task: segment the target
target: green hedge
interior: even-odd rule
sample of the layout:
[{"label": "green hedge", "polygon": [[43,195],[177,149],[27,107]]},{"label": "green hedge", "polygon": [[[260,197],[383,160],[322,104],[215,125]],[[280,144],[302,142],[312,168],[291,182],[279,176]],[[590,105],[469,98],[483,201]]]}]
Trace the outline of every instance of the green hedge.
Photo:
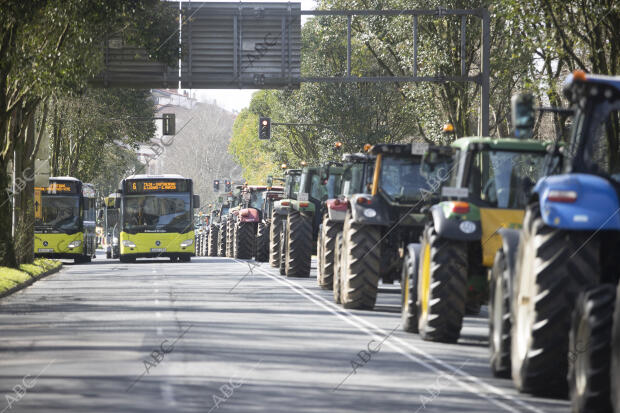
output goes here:
[{"label": "green hedge", "polygon": [[18,285],[28,281],[50,270],[60,267],[63,263],[54,260],[41,258],[39,259],[35,259],[32,264],[22,264],[19,270],[6,267],[0,267],[0,294]]}]

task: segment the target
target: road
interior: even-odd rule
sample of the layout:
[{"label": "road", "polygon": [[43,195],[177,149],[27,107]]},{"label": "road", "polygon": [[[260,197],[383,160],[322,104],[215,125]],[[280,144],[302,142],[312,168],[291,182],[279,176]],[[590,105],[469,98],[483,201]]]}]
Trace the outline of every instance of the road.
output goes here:
[{"label": "road", "polygon": [[486,313],[466,319],[460,343],[451,345],[426,342],[400,329],[399,297],[395,286],[382,287],[376,311],[347,311],[332,304],[331,292],[318,289],[315,278],[316,261],[310,279],[285,279],[267,265],[224,258],[194,258],[191,263],[171,263],[165,260],[150,260],[124,265],[100,255],[89,265],[68,265],[61,271],[12,296],[0,300],[0,408],[2,412],[328,412],[567,412],[570,404],[565,400],[535,398],[515,392],[510,381],[493,378],[488,367]]}]

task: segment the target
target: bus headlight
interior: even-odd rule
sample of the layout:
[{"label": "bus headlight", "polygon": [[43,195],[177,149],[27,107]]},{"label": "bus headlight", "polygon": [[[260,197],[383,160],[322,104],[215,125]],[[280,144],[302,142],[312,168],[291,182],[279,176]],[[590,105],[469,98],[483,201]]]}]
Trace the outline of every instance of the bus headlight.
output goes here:
[{"label": "bus headlight", "polygon": [[136,247],[135,243],[132,242],[128,240],[124,240],[123,243],[123,244],[125,247],[134,248]]},{"label": "bus headlight", "polygon": [[193,239],[188,239],[184,241],[179,245],[182,247],[187,247],[192,245],[194,241]]},{"label": "bus headlight", "polygon": [[72,249],[75,248],[79,247],[81,244],[81,240],[74,240],[68,244],[68,248]]}]

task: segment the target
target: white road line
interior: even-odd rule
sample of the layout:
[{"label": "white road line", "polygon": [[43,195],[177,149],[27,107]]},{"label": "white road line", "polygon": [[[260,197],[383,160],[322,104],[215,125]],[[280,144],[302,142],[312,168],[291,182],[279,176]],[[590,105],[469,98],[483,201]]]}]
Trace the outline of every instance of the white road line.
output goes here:
[{"label": "white road line", "polygon": [[[379,340],[386,335],[387,331],[345,309],[341,308],[299,284],[272,274],[259,267],[254,269],[281,284],[289,287],[294,291],[350,324]],[[515,398],[498,388],[483,381],[476,377],[466,373],[417,347],[397,337],[393,337],[394,341],[407,348],[452,372],[494,394],[512,402],[530,411],[537,413],[544,413],[544,411],[521,400]],[[474,387],[467,383],[457,379],[451,374],[449,378],[459,386],[468,391],[492,403],[506,411],[518,413],[518,410],[494,398],[481,393],[479,388]],[[413,361],[436,373],[443,373],[443,371],[389,341],[385,344]],[[238,263],[246,265],[245,261],[234,260]],[[378,330],[380,335],[368,329]]]}]

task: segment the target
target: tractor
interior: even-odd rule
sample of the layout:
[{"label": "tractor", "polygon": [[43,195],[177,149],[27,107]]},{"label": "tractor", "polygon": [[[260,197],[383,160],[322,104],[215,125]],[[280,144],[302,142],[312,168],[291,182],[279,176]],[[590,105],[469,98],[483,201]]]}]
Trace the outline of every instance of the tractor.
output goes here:
[{"label": "tractor", "polygon": [[274,207],[274,203],[278,200],[282,198],[283,192],[283,187],[273,186],[273,178],[268,176],[267,186],[267,190],[264,195],[263,199],[263,203],[260,210],[260,220],[257,226],[255,246],[255,258],[257,262],[268,262],[270,254],[270,233],[272,214]]},{"label": "tractor", "polygon": [[459,338],[465,313],[476,314],[488,299],[488,273],[493,264],[496,251],[502,244],[502,238],[498,233],[504,228],[520,228],[529,192],[540,175],[547,150],[544,143],[532,139],[468,137],[458,139],[450,145],[455,152],[450,170],[437,175],[439,183],[447,183],[441,188],[441,201],[426,209],[427,218],[420,244],[408,245],[402,276],[402,326],[408,332],[418,332],[425,341],[456,342]]},{"label": "tractor", "polygon": [[288,206],[286,220],[282,222],[280,252],[280,274],[289,277],[310,277],[311,258],[318,236],[322,215],[322,203],[329,198],[335,197],[336,188],[338,188],[342,170],[332,168],[332,174],[328,176],[321,172],[326,168],[304,166],[299,179],[299,190],[290,201]]},{"label": "tractor", "polygon": [[[336,241],[342,230],[342,226],[346,213],[349,196],[355,193],[362,193],[369,192],[369,185],[371,181],[374,158],[368,154],[360,153],[343,154],[343,167],[338,166],[337,172],[341,171],[340,188],[334,191],[335,197],[327,199],[323,204],[322,213],[322,219],[317,242],[318,261],[317,268],[317,284],[324,289],[333,289],[334,284],[336,245]],[[328,177],[332,174],[331,164],[325,171]],[[339,294],[335,293],[338,297],[339,303]]]},{"label": "tractor", "polygon": [[226,232],[225,236],[226,244],[225,251],[225,256],[230,258],[234,257],[234,233],[237,228],[236,222],[237,223],[239,212],[241,209],[243,200],[242,197],[242,193],[244,185],[239,184],[234,186],[231,197],[229,195],[229,202],[231,203],[231,207],[227,216]]},{"label": "tractor", "polygon": [[[235,229],[233,232],[233,258],[249,259],[256,255],[256,240],[259,228],[262,221],[262,210],[267,190],[267,186],[248,186],[243,189],[242,196],[242,204],[235,221]],[[261,238],[263,235],[264,229],[261,233]]]},{"label": "tractor", "polygon": [[209,215],[208,235],[206,243],[206,256],[218,256],[218,237],[221,225],[220,215],[223,211],[224,215],[227,211],[225,204],[221,204],[219,208],[212,209]]},{"label": "tractor", "polygon": [[428,145],[416,143],[409,144],[380,144],[372,146],[368,151],[375,156],[370,193],[358,193],[349,195],[343,227],[341,241],[336,243],[338,254],[335,258],[339,272],[335,277],[334,284],[338,278],[338,285],[334,285],[334,290],[340,293],[340,302],[344,308],[361,309],[373,309],[375,304],[380,280],[387,285],[399,280],[403,254],[405,246],[419,239],[423,229],[425,216],[422,212],[425,200],[423,191],[428,185],[427,179],[421,174],[420,165],[424,151]]},{"label": "tractor", "polygon": [[565,95],[571,103],[573,126],[567,147],[555,145],[551,148],[545,170],[547,176],[538,180],[528,201],[521,233],[507,235],[502,254],[497,256],[494,274],[498,287],[492,301],[498,315],[493,317],[494,335],[500,338],[493,354],[492,367],[511,377],[518,390],[539,395],[564,395],[569,391],[574,412],[620,412],[620,309],[618,288],[620,273],[617,254],[620,249],[620,122],[620,77],[590,75],[577,71],[568,77],[564,87]]},{"label": "tractor", "polygon": [[286,164],[282,164],[282,169],[285,169],[284,188],[282,198],[274,202],[271,213],[270,238],[269,262],[272,267],[280,268],[281,247],[283,222],[287,219],[289,208],[292,200],[296,199],[299,187],[302,169],[287,169]]},{"label": "tractor", "polygon": [[[217,222],[216,231],[212,226],[210,233],[212,236],[209,248],[211,252],[211,245],[215,245],[215,252],[214,256],[226,256],[226,249],[225,245],[226,235],[227,217],[229,213],[230,205],[228,201],[224,201],[221,205],[219,210],[217,214]],[[212,240],[214,244],[211,244]]]}]

